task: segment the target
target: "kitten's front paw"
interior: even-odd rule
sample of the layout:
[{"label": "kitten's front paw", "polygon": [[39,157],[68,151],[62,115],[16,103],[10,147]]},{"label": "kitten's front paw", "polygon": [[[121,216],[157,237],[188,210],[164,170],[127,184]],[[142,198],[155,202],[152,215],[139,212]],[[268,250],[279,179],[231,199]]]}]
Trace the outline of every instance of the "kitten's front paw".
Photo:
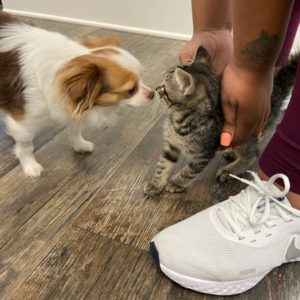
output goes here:
[{"label": "kitten's front paw", "polygon": [[186,191],[186,187],[182,186],[171,180],[166,187],[166,191],[170,192],[171,193],[181,193]]},{"label": "kitten's front paw", "polygon": [[148,182],[145,186],[144,189],[144,194],[148,196],[152,196],[151,197],[159,195],[161,192],[162,194],[163,188],[157,185],[152,182]]},{"label": "kitten's front paw", "polygon": [[229,149],[224,150],[223,152],[223,156],[226,160],[231,161],[235,161],[237,158],[236,153],[237,152],[233,150],[229,148]]},{"label": "kitten's front paw", "polygon": [[91,142],[84,140],[81,141],[73,144],[73,148],[75,152],[82,153],[88,153],[93,151],[95,147],[95,145]]},{"label": "kitten's front paw", "polygon": [[227,167],[222,167],[224,168],[220,168],[217,173],[216,176],[216,177],[221,183],[225,183],[230,177],[230,172],[225,168]]}]

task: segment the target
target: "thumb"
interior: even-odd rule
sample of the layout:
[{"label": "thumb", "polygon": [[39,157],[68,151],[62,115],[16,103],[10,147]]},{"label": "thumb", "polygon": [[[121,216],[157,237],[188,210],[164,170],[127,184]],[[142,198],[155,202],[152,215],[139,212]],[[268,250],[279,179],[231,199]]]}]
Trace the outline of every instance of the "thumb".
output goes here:
[{"label": "thumb", "polygon": [[188,53],[184,52],[186,53],[181,54],[179,58],[180,64],[183,65],[190,65],[193,61],[194,55],[190,54],[192,53]]},{"label": "thumb", "polygon": [[236,115],[236,106],[228,102],[223,102],[222,105],[224,116],[224,122],[221,135],[221,139],[220,142],[222,146],[226,147],[230,146],[231,143],[234,136],[235,131]]},{"label": "thumb", "polygon": [[182,51],[180,55],[179,60],[181,65],[188,65],[192,63],[194,59],[196,52],[197,48],[193,46],[189,45],[187,45]]}]

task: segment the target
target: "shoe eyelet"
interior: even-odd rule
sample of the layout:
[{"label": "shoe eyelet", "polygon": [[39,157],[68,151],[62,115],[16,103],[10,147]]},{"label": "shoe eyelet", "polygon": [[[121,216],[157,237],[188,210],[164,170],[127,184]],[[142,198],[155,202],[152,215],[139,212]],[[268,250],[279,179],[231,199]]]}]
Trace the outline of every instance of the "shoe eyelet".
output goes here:
[{"label": "shoe eyelet", "polygon": [[250,241],[250,243],[254,243],[258,240],[255,239],[255,240]]},{"label": "shoe eyelet", "polygon": [[257,230],[259,231],[254,232],[254,234],[258,234],[261,233],[261,230]]},{"label": "shoe eyelet", "polygon": [[245,237],[242,237],[238,239],[240,240],[240,241],[245,239]]},{"label": "shoe eyelet", "polygon": [[273,235],[270,233],[266,235],[265,236],[265,237],[269,237]]}]

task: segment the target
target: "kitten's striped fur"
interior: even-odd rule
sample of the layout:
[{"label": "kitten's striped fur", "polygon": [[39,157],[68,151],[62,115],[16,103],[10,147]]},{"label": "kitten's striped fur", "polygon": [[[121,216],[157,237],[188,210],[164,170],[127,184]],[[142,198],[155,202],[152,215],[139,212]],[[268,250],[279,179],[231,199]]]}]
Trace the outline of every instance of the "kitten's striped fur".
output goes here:
[{"label": "kitten's striped fur", "polygon": [[[200,47],[197,52],[195,59],[192,65],[173,68],[167,74],[163,85],[157,88],[158,95],[168,106],[167,116],[164,127],[164,136],[165,140],[162,153],[158,162],[156,171],[151,181],[147,183],[144,190],[145,194],[152,196],[159,194],[165,189],[170,192],[184,192],[198,174],[202,172],[219,148],[219,142],[223,121],[223,116],[220,99],[220,86],[221,78],[216,76],[212,71],[209,55],[204,48]],[[223,156],[227,164],[219,170],[217,175],[221,181],[225,181],[230,174],[239,175],[246,172],[259,155],[257,138],[252,138],[241,147],[239,151],[225,150]],[[267,131],[280,115],[280,109],[283,101],[288,95],[293,84],[296,73],[297,60],[295,56],[288,64],[283,67],[275,77],[272,97],[271,112],[268,122],[265,128]],[[189,160],[187,165],[180,170],[177,174],[169,179],[172,172],[181,154],[185,155]]]}]

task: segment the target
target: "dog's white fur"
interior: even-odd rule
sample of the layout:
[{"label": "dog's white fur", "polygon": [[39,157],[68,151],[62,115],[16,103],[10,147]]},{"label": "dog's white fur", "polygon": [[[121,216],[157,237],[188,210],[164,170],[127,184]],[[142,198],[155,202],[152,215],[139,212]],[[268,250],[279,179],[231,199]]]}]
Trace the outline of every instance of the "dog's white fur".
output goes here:
[{"label": "dog's white fur", "polygon": [[[55,80],[55,76],[60,67],[76,57],[91,53],[92,50],[74,41],[59,33],[51,32],[22,23],[14,23],[3,26],[0,30],[0,52],[12,51],[18,49],[19,57],[19,61],[21,68],[21,76],[24,83],[25,114],[23,120],[17,120],[7,113],[5,121],[7,128],[7,133],[16,140],[15,153],[18,157],[26,175],[36,177],[40,175],[43,170],[43,168],[36,160],[33,154],[33,140],[35,136],[47,123],[51,119],[69,126],[69,130],[71,143],[75,151],[80,152],[89,152],[93,151],[94,147],[93,143],[85,140],[81,134],[81,129],[82,125],[92,119],[102,120],[104,107],[102,108],[98,106],[84,112],[79,120],[74,118],[65,110],[63,101],[60,102],[61,94]],[[110,58],[135,73],[141,78],[140,73],[140,65],[137,59],[129,53],[121,48],[117,47],[119,54],[112,54]],[[143,84],[142,79],[140,79],[140,88],[134,96],[121,102],[135,106],[143,105],[149,102],[149,96],[146,95],[151,90]]]}]

